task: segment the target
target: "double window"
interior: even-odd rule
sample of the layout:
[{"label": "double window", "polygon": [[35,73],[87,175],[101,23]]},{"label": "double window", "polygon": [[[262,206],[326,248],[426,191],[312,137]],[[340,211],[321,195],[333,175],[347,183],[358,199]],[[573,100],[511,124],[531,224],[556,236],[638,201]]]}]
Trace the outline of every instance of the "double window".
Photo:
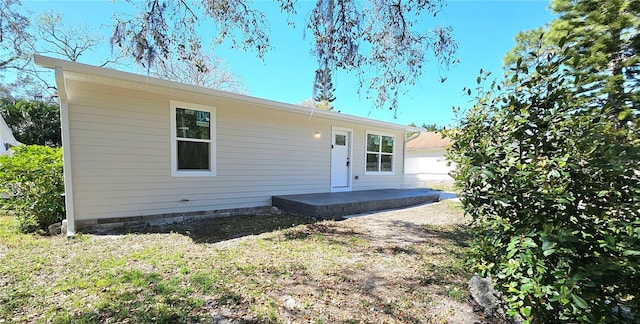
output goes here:
[{"label": "double window", "polygon": [[366,173],[392,174],[394,171],[394,136],[369,132],[367,132],[366,139]]},{"label": "double window", "polygon": [[216,172],[215,163],[215,108],[199,105],[186,103],[175,101],[171,101],[171,159],[172,176],[214,176]]}]

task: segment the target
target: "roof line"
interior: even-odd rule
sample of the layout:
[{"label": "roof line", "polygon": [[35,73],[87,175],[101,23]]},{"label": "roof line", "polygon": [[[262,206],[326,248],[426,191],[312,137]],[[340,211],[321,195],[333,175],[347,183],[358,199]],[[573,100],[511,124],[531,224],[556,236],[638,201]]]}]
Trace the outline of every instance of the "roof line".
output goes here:
[{"label": "roof line", "polygon": [[303,113],[331,119],[337,119],[362,124],[415,132],[425,131],[424,129],[410,126],[346,114],[322,110],[261,98],[186,84],[128,72],[59,59],[41,55],[35,54],[34,59],[35,63],[42,67],[54,69],[59,67],[66,71],[109,78],[113,79],[146,84],[158,87],[171,88],[184,91],[213,96],[267,106],[282,110],[298,113]]}]

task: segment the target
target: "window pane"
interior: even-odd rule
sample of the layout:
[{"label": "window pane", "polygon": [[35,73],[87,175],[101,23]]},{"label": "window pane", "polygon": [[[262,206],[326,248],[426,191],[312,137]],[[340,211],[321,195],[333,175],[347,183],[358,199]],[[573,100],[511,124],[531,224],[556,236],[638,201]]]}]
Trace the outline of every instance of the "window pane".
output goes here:
[{"label": "window pane", "polygon": [[210,140],[210,112],[181,108],[176,108],[176,133],[177,137]]},{"label": "window pane", "polygon": [[366,171],[373,172],[378,172],[379,170],[378,163],[379,154],[367,154],[366,160]]},{"label": "window pane", "polygon": [[368,134],[367,137],[367,151],[374,152],[379,152],[380,150],[380,136],[378,135],[372,134]]},{"label": "window pane", "polygon": [[382,155],[381,158],[381,167],[380,171],[383,172],[392,172],[392,155]]},{"label": "window pane", "polygon": [[382,152],[387,153],[393,153],[393,137],[386,136],[382,136]]},{"label": "window pane", "polygon": [[209,161],[210,153],[210,143],[182,141],[177,141],[178,166],[178,170],[210,170],[210,165]]},{"label": "window pane", "polygon": [[346,136],[344,135],[340,135],[336,134],[335,141],[335,145],[339,145],[343,146],[346,145]]}]

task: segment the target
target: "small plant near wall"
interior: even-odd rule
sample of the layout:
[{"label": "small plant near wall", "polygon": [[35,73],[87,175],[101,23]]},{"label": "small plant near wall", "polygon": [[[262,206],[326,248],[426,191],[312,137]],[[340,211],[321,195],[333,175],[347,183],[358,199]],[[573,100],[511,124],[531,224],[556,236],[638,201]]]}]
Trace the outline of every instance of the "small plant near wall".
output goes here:
[{"label": "small plant near wall", "polygon": [[26,233],[41,230],[46,230],[49,225],[61,221],[64,216],[64,202],[61,196],[64,192],[62,149],[35,145],[16,147],[12,156],[0,156],[0,192],[8,197],[2,208],[8,210],[17,218],[19,230]]}]

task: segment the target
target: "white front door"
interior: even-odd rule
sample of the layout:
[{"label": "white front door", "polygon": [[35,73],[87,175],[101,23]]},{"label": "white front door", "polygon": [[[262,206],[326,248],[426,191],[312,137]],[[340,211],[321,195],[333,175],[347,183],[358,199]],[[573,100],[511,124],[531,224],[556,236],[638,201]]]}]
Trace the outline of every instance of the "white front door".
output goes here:
[{"label": "white front door", "polygon": [[347,191],[351,190],[350,179],[351,162],[350,159],[350,145],[351,141],[350,136],[351,132],[347,130],[341,130],[333,129],[332,134],[331,157],[331,192],[340,191]]}]

